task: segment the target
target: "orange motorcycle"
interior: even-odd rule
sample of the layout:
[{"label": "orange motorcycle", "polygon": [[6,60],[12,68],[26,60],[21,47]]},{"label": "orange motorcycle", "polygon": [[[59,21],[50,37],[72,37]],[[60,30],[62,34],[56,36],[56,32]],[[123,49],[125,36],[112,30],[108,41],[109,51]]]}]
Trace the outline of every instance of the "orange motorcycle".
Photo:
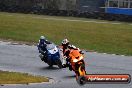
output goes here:
[{"label": "orange motorcycle", "polygon": [[[79,51],[77,50],[71,50],[70,54],[69,55],[69,59],[70,65],[68,66],[71,66],[72,69],[75,73],[76,74],[76,78],[78,78],[80,76],[85,76],[86,75],[85,66],[84,58],[83,54],[79,53]],[[71,67],[69,67],[69,68],[70,68]]]}]

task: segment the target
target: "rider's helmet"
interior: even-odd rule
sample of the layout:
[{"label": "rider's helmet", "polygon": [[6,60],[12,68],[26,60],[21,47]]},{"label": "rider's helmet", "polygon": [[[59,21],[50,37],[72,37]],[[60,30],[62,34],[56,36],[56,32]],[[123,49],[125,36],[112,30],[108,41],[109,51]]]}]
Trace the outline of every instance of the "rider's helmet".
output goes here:
[{"label": "rider's helmet", "polygon": [[62,45],[68,46],[69,44],[69,43],[68,39],[63,39],[62,41]]},{"label": "rider's helmet", "polygon": [[45,37],[44,36],[40,36],[40,43],[46,42],[45,41]]},{"label": "rider's helmet", "polygon": [[41,36],[40,39],[45,39],[45,37],[43,36]]}]

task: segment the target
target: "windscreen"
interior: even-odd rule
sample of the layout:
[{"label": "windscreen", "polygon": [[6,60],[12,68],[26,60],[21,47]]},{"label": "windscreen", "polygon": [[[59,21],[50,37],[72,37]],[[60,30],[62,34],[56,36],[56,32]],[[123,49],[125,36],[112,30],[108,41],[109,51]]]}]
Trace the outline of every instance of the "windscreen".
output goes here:
[{"label": "windscreen", "polygon": [[55,45],[53,44],[48,44],[46,48],[48,49],[46,50],[51,50],[55,48]]}]

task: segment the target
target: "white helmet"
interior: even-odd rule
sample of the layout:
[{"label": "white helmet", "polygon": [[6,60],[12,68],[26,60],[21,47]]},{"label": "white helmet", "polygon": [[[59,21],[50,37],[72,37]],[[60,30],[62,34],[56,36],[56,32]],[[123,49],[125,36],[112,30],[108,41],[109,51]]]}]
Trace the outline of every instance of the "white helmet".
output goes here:
[{"label": "white helmet", "polygon": [[40,39],[45,39],[45,37],[43,36],[41,36]]},{"label": "white helmet", "polygon": [[70,42],[66,39],[64,39],[63,41],[62,39],[62,44],[68,44]]}]

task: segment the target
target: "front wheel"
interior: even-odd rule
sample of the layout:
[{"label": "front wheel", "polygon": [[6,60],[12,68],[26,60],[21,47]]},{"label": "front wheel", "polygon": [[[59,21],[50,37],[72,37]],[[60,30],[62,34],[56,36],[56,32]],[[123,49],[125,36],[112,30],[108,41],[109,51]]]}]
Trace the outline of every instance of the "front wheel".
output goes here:
[{"label": "front wheel", "polygon": [[62,67],[62,63],[60,59],[56,61],[56,63],[61,70]]},{"label": "front wheel", "polygon": [[52,61],[48,59],[47,65],[48,63],[49,67],[53,67]]},{"label": "front wheel", "polygon": [[87,81],[85,77],[83,76],[79,76],[77,80],[76,78],[78,84],[80,85],[84,85],[86,82]]}]

